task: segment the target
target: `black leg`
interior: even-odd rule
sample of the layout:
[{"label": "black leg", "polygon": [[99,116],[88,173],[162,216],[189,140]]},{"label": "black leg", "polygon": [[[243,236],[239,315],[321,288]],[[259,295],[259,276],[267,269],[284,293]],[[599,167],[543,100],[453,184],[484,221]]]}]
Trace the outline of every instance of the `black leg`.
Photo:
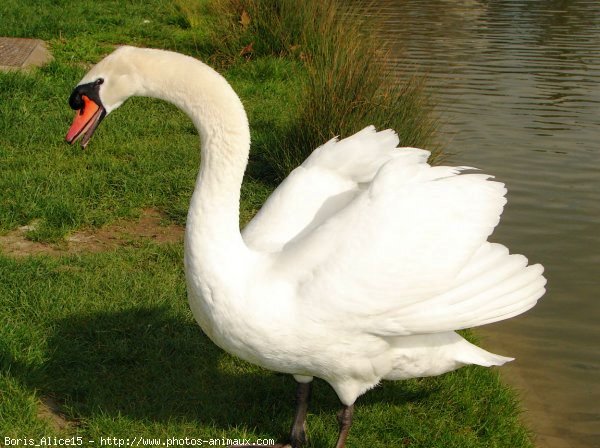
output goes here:
[{"label": "black leg", "polygon": [[338,420],[340,427],[339,437],[335,448],[344,448],[347,437],[352,423],[352,419],[354,410],[354,404],[349,406],[344,406],[338,415]]},{"label": "black leg", "polygon": [[298,383],[296,391],[296,414],[291,431],[290,439],[291,447],[294,448],[299,448],[306,443],[306,417],[312,389],[312,382],[307,383]]},{"label": "black leg", "polygon": [[239,445],[231,446],[228,448],[300,448],[306,441],[306,418],[308,406],[310,399],[312,386],[312,382],[307,383],[298,383],[296,391],[296,415],[292,427],[290,437],[290,444],[262,445]]}]

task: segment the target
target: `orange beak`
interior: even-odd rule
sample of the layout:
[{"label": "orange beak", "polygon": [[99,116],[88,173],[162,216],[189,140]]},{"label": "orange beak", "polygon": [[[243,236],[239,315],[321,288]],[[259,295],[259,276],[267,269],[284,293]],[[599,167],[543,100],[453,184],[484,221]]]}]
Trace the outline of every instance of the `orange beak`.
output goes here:
[{"label": "orange beak", "polygon": [[66,136],[66,141],[70,144],[74,143],[78,138],[84,135],[81,144],[85,148],[96,128],[105,115],[105,111],[103,107],[100,106],[83,94],[81,97],[84,103],[82,108],[78,110],[71,126]]}]

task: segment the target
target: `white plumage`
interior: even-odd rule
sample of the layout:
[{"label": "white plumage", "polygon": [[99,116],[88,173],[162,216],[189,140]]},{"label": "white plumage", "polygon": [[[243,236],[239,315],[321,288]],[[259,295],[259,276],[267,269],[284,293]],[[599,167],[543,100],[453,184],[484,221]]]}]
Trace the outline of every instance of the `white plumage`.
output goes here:
[{"label": "white plumage", "polygon": [[430,152],[414,148],[398,148],[398,136],[390,130],[378,132],[371,126],[342,141],[332,140],[315,150],[275,191],[240,235],[238,224],[239,192],[249,149],[249,133],[245,112],[235,93],[221,76],[197,60],[170,52],[123,47],[88,72],[81,84],[103,78],[99,96],[109,113],[132,94],[159,97],[175,103],[190,115],[202,138],[202,165],[189,211],[185,245],[186,276],[191,309],[206,334],[223,349],[266,368],[295,375],[304,384],[315,376],[329,381],[345,406],[351,406],[357,397],[383,379],[400,379],[441,374],[467,364],[500,365],[509,360],[474,346],[453,331],[513,317],[534,306],[545,291],[541,265],[527,266],[527,259],[521,255],[510,255],[504,246],[486,242],[499,220],[506,201],[504,185],[467,167],[432,167],[426,162]]},{"label": "white plumage", "polygon": [[491,354],[470,344],[452,331],[505,319],[521,313],[532,307],[543,293],[545,282],[540,264],[527,267],[526,257],[510,254],[504,246],[487,242],[506,203],[504,185],[483,174],[461,174],[467,167],[432,167],[427,164],[429,152],[414,148],[397,148],[398,138],[392,130],[378,132],[369,127],[339,143],[333,140],[319,148],[281,184],[241,234],[251,249],[274,252],[269,278],[284,278],[294,295],[288,299],[296,304],[299,313],[292,317],[313,334],[299,329],[308,348],[302,357],[319,357],[325,346],[329,348],[322,360],[311,362],[319,365],[300,373],[326,378],[333,386],[344,404],[352,404],[356,397],[382,379],[402,379],[440,374],[467,364],[499,365],[511,359]]}]

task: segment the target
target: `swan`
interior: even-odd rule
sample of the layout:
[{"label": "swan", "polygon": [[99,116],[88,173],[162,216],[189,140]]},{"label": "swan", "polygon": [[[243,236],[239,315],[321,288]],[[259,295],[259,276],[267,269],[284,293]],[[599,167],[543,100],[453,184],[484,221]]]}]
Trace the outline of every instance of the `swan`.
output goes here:
[{"label": "swan", "polygon": [[212,68],[193,58],[173,52],[124,46],[119,48],[95,65],[73,90],[68,102],[77,114],[66,136],[68,144],[80,139],[84,148],[101,121],[133,95],[166,99],[186,112],[195,124],[201,138],[201,164],[188,211],[184,243],[184,263],[189,305],[200,327],[216,345],[242,359],[271,370],[293,375],[297,383],[296,412],[289,441],[276,446],[298,448],[306,442],[306,415],[314,376],[325,380],[333,387],[341,402],[337,448],[344,448],[351,424],[355,399],[382,381],[439,375],[469,364],[495,367],[513,359],[487,352],[465,340],[454,331],[514,317],[533,307],[546,290],[542,265],[529,265],[525,256],[512,254],[502,245],[486,241],[498,222],[506,201],[504,185],[467,167],[431,166],[427,163],[429,152],[418,148],[398,148],[399,138],[393,130],[377,131],[371,126],[343,140],[332,139],[317,149],[276,188],[252,221],[240,233],[239,222],[240,189],[249,154],[250,138],[248,121],[242,103],[226,80]]}]

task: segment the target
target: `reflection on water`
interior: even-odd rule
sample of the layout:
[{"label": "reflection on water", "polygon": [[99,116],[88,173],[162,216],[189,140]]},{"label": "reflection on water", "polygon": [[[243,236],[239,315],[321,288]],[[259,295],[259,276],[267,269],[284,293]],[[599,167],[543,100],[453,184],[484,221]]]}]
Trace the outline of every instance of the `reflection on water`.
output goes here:
[{"label": "reflection on water", "polygon": [[434,94],[443,121],[442,136],[455,164],[477,166],[508,184],[509,203],[493,238],[534,261],[544,263],[549,282],[547,295],[528,315],[481,329],[486,348],[517,357],[507,375],[522,389],[532,426],[538,434],[539,447],[600,447],[600,336],[598,331],[600,278],[600,3],[596,0],[495,1],[415,0],[379,0],[376,8],[385,21],[384,36],[392,52],[392,67],[396,73],[428,74],[430,91]]}]

